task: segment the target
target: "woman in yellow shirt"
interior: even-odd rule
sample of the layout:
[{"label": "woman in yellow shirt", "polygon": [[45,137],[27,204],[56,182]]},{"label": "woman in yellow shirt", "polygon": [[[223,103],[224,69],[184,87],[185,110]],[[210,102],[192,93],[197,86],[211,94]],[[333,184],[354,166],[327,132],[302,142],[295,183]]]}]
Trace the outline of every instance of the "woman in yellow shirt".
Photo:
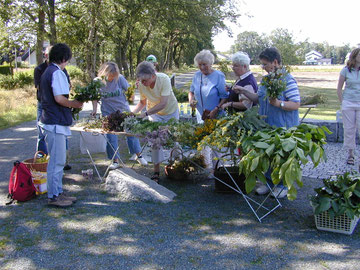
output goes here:
[{"label": "woman in yellow shirt", "polygon": [[[139,118],[149,117],[149,121],[160,122],[166,122],[173,118],[179,119],[179,114],[178,103],[171,86],[170,78],[165,73],[157,73],[152,63],[144,61],[139,64],[136,71],[136,76],[139,82],[138,84],[138,88],[140,95],[140,101],[136,106],[133,111],[135,113],[141,112],[146,105],[146,111],[144,111],[140,114]],[[153,149],[152,154],[152,160],[154,164],[154,175],[150,178],[158,183],[160,172],[160,164],[164,159],[164,157],[162,149]]]}]

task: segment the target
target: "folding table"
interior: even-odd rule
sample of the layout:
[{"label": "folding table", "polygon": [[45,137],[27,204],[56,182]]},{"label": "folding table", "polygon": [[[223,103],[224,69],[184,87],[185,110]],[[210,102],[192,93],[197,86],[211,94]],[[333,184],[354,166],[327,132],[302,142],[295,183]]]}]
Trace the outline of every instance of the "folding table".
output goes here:
[{"label": "folding table", "polygon": [[[83,132],[88,132],[93,134],[94,135],[104,136],[105,139],[108,144],[109,142],[110,147],[112,147],[114,154],[111,160],[112,161],[114,160],[116,156],[119,151],[119,145],[117,149],[114,149],[107,139],[106,134],[110,134],[126,136],[133,136],[135,135],[124,132],[105,132],[104,130],[100,129],[86,129],[82,127],[73,126],[71,129],[72,131],[76,131],[80,132],[80,136],[84,137],[83,136]],[[110,164],[107,168],[103,176],[101,178],[101,176],[94,161],[92,156],[91,153],[85,143],[85,145],[86,151],[97,174],[102,183],[103,181],[104,183],[104,179],[107,174],[109,170]],[[125,163],[120,159],[120,161],[123,166],[126,167]]]}]

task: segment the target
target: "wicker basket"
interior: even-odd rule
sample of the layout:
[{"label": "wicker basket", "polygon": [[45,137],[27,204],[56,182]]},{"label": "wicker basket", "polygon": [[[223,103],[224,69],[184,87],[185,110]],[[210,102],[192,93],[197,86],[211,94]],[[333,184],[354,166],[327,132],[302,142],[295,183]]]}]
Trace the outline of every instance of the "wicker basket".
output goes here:
[{"label": "wicker basket", "polygon": [[355,215],[354,219],[351,219],[345,214],[332,218],[329,216],[328,211],[324,211],[318,215],[314,215],[315,219],[316,226],[318,230],[328,231],[350,235],[352,234],[354,230],[359,219],[359,217]]},{"label": "wicker basket", "polygon": [[46,172],[47,170],[47,166],[48,162],[36,163],[37,156],[40,152],[41,153],[44,155],[45,155],[45,153],[41,151],[37,151],[34,155],[34,157],[29,159],[27,159],[23,161],[24,165],[30,169],[31,170],[42,172]]},{"label": "wicker basket", "polygon": [[[172,165],[166,165],[164,169],[165,170],[165,174],[169,179],[179,181],[185,181],[189,180],[189,174],[184,170],[174,169],[172,166]],[[169,162],[172,164],[173,164],[176,159],[179,159],[184,158],[182,151],[180,148],[173,148],[170,154]],[[178,151],[179,155],[178,154],[175,158],[174,153],[174,151]]]}]

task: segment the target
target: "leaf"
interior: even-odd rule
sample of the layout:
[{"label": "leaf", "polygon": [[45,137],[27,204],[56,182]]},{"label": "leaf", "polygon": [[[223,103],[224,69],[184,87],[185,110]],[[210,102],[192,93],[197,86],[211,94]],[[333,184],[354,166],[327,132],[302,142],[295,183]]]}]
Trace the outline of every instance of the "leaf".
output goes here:
[{"label": "leaf", "polygon": [[282,147],[284,151],[288,152],[292,150],[296,147],[296,142],[291,138],[287,138],[289,139],[285,139],[282,143]]},{"label": "leaf", "polygon": [[296,148],[296,152],[299,157],[301,161],[304,165],[308,162],[308,159],[305,157],[304,152],[301,148]]},{"label": "leaf", "polygon": [[246,179],[245,181],[245,185],[246,193],[249,193],[255,188],[256,184],[256,178],[255,178],[254,174],[250,174]]},{"label": "leaf", "polygon": [[263,149],[267,149],[269,146],[270,145],[265,142],[255,142],[254,145],[255,147]]},{"label": "leaf", "polygon": [[297,191],[296,188],[292,187],[288,190],[287,197],[288,199],[292,201],[296,199],[297,195]]},{"label": "leaf", "polygon": [[275,146],[275,144],[271,144],[265,151],[266,154],[270,157],[274,150]]},{"label": "leaf", "polygon": [[260,157],[258,155],[257,157],[253,159],[251,164],[250,171],[253,172],[257,167],[258,166]]},{"label": "leaf", "polygon": [[319,200],[319,204],[318,208],[317,208],[319,212],[317,213],[320,213],[328,210],[329,208],[330,210],[331,204],[331,198],[327,197],[320,197]]}]

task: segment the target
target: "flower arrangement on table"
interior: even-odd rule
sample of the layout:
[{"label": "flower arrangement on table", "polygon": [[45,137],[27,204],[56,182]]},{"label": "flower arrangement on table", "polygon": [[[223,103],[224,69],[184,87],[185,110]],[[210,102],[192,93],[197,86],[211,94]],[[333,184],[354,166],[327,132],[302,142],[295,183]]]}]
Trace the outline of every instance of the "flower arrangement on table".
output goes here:
[{"label": "flower arrangement on table", "polygon": [[287,67],[283,67],[278,69],[277,69],[262,78],[261,85],[266,87],[267,90],[265,98],[269,97],[270,98],[278,98],[278,97],[286,88],[287,83],[285,78],[289,73],[289,68]]},{"label": "flower arrangement on table", "polygon": [[[85,102],[97,100],[97,101],[101,99],[101,94],[100,89],[105,86],[101,80],[92,80],[87,86],[83,87],[82,87],[78,85],[74,87],[73,93],[70,94],[72,98],[81,102]],[[81,108],[72,108],[72,116],[74,120],[79,120],[79,114],[81,110]]]}]

